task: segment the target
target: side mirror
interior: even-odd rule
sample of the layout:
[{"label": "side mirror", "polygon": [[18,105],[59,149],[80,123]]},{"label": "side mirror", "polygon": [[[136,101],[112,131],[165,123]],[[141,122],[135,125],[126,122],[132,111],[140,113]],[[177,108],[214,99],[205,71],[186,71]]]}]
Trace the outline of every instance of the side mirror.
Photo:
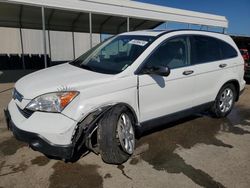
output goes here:
[{"label": "side mirror", "polygon": [[144,67],[143,71],[141,71],[145,74],[153,74],[162,76],[166,77],[169,76],[170,72],[170,71],[169,67],[157,66],[153,66],[155,67]]}]

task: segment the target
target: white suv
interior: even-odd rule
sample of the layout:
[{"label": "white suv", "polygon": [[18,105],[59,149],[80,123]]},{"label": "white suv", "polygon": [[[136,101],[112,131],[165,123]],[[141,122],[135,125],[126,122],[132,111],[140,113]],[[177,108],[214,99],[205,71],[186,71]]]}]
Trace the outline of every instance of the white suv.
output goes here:
[{"label": "white suv", "polygon": [[45,154],[67,160],[72,159],[83,147],[100,154],[105,162],[117,164],[125,162],[134,151],[135,147],[135,136],[136,130],[145,130],[161,124],[170,122],[199,111],[210,110],[215,117],[224,117],[228,115],[245,87],[244,74],[244,61],[238,49],[232,39],[228,36],[223,34],[201,31],[186,30],[166,31],[140,31],[121,34],[101,43],[72,62],[53,67],[36,72],[24,77],[17,82],[13,94],[13,98],[5,111],[8,126],[17,138],[28,143],[32,148]]}]

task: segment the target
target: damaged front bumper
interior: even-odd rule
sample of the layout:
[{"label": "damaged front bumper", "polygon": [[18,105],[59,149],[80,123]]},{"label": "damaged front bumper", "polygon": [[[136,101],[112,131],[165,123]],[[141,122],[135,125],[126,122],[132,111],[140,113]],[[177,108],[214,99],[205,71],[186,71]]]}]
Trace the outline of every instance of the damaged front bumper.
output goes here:
[{"label": "damaged front bumper", "polygon": [[63,159],[69,161],[77,155],[79,155],[80,149],[85,148],[91,150],[97,154],[99,153],[96,137],[96,139],[92,139],[94,134],[95,134],[98,127],[98,122],[105,112],[110,109],[111,106],[105,106],[95,110],[91,112],[80,122],[76,126],[71,139],[70,144],[60,145],[53,143],[46,138],[42,135],[35,132],[31,132],[20,128],[14,122],[8,109],[4,110],[6,120],[8,129],[12,131],[14,136],[19,140],[27,143],[33,150],[38,151],[48,156]]},{"label": "damaged front bumper", "polygon": [[12,131],[14,136],[19,140],[28,143],[31,148],[44,154],[49,156],[58,157],[64,159],[70,159],[72,156],[74,149],[73,145],[72,144],[66,145],[57,145],[50,142],[46,139],[41,136],[41,135],[34,133],[26,131],[20,129],[15,125],[11,119],[11,118],[10,114],[8,110],[4,110],[5,117],[7,124],[8,129]]}]

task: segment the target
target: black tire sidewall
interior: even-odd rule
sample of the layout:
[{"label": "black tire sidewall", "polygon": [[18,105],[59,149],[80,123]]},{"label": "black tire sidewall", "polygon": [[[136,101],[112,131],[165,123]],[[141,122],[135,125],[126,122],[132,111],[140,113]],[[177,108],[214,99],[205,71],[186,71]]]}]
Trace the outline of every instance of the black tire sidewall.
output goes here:
[{"label": "black tire sidewall", "polygon": [[120,164],[128,160],[128,159],[131,155],[124,151],[117,136],[117,124],[120,117],[123,113],[127,114],[131,121],[134,129],[134,121],[133,117],[131,113],[127,107],[123,105],[117,105],[113,107],[104,115],[99,124],[98,131],[98,142],[102,158],[105,162],[115,164]]}]

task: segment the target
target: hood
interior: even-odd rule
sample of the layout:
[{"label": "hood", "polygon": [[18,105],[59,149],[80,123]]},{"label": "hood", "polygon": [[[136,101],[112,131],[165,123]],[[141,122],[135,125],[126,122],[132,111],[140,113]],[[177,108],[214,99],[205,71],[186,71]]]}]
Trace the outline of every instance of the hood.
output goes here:
[{"label": "hood", "polygon": [[77,67],[76,67],[67,63],[65,64],[56,66],[38,71],[28,75],[24,77],[17,81],[15,87],[19,93],[23,95],[25,99],[32,99],[38,96],[49,92],[53,92],[64,89],[68,89],[81,91],[85,88],[97,85],[103,83],[111,81],[114,77],[114,75],[103,74],[94,72]]}]

